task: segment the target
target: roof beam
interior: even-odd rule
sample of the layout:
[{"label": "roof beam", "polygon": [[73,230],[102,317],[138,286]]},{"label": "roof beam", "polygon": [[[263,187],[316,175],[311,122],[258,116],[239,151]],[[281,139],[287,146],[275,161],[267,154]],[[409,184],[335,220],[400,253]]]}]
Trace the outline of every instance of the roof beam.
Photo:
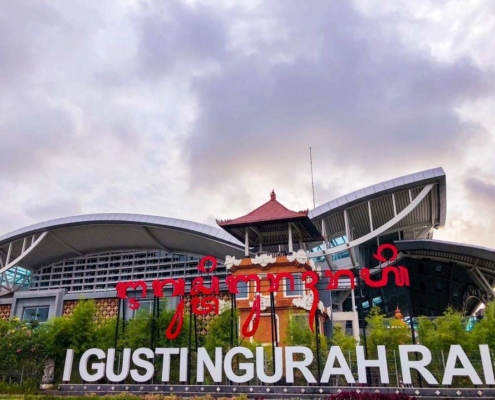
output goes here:
[{"label": "roof beam", "polygon": [[435,207],[433,198],[434,198],[433,194],[431,194],[429,198],[430,202],[430,220],[433,227],[435,224],[435,216],[434,207]]},{"label": "roof beam", "polygon": [[346,239],[346,243],[350,243],[349,242],[351,239],[350,234],[351,234],[350,230],[348,212],[346,208],[343,213],[344,215],[345,231]]},{"label": "roof beam", "polygon": [[[256,227],[250,226],[249,229],[251,229],[257,236],[261,238],[263,235]],[[276,232],[268,232],[271,234],[276,234]],[[284,232],[286,232],[285,230]]]},{"label": "roof beam", "polygon": [[[327,224],[325,219],[323,218],[321,221],[321,227],[322,225],[321,233],[323,237],[324,240],[322,244],[322,248],[326,249],[328,247],[327,236]],[[331,256],[325,255],[325,261],[329,269],[330,270],[334,270],[333,265],[331,258]]]},{"label": "roof beam", "polygon": [[[254,231],[257,235],[259,233],[259,236],[263,236],[265,237],[275,235],[288,235],[288,230],[286,229],[287,230],[272,231],[260,232],[258,231],[258,232],[253,230],[253,233]],[[252,227],[248,227],[251,229],[252,229]]]},{"label": "roof beam", "polygon": [[292,223],[291,224],[295,229],[298,232],[299,236],[299,247],[302,248],[303,239],[303,235],[301,231],[297,226],[296,224]]},{"label": "roof beam", "polygon": [[143,226],[142,227],[142,228],[148,237],[160,248],[168,252],[172,252],[172,250],[159,241],[150,231],[147,227]]},{"label": "roof beam", "polygon": [[11,291],[11,287],[9,285],[9,281],[6,276],[5,272],[1,274],[0,275],[0,288],[2,288],[9,292]]},{"label": "roof beam", "polygon": [[[45,231],[34,241],[32,243],[29,247],[16,258],[13,261],[9,262],[7,261],[4,267],[0,269],[0,273],[2,273],[17,265],[22,259],[30,253],[33,249],[37,247],[49,232]],[[11,242],[9,248],[10,248],[12,244]]]},{"label": "roof beam", "polygon": [[400,261],[406,255],[402,252],[399,252],[396,258],[392,261],[389,260],[383,263],[379,263],[379,265],[375,267],[368,267],[370,274],[371,275],[380,271],[384,268],[390,266],[390,265],[394,265]]},{"label": "roof beam", "polygon": [[486,292],[486,288],[484,284],[481,280],[479,275],[476,273],[475,268],[474,266],[473,268],[472,268],[468,270],[469,274],[473,280],[478,286],[481,289],[485,292]]},{"label": "roof beam", "polygon": [[[81,252],[68,244],[59,237],[57,236],[55,232],[51,231],[49,233],[51,237],[55,239],[58,243],[62,245],[69,250],[69,251],[74,253],[79,256],[83,256],[86,254],[82,252]],[[24,242],[26,239],[25,237]]]},{"label": "roof beam", "polygon": [[330,236],[328,233],[328,229],[327,232],[327,236],[326,240],[329,244],[330,241],[343,236],[346,235],[345,229],[337,232],[333,232]]},{"label": "roof beam", "polygon": [[12,247],[12,242],[10,242],[9,245],[8,249],[5,263],[8,265],[10,260]]},{"label": "roof beam", "polygon": [[[428,194],[434,186],[434,184],[427,184],[422,190],[416,198],[403,210],[396,216],[378,228],[367,234],[357,239],[341,245],[319,252],[308,253],[308,257],[320,257],[326,254],[334,254],[346,250],[350,247],[353,247],[363,243],[377,236],[386,231],[405,217],[417,207],[420,203]],[[346,232],[349,232],[348,224],[346,224]],[[346,211],[344,210],[344,216]]]},{"label": "roof beam", "polygon": [[479,269],[478,270],[477,264],[479,260],[477,258],[476,266],[473,267],[473,268],[478,274],[485,285],[489,292],[489,293],[493,294],[494,292],[494,290],[486,279],[485,277]]},{"label": "roof beam", "polygon": [[426,238],[429,233],[430,233],[433,228],[433,225],[428,225],[417,235],[416,239],[421,238]]},{"label": "roof beam", "polygon": [[490,275],[494,277],[495,279],[495,270],[491,270],[491,269],[479,266],[476,266],[476,268],[482,272],[484,272],[488,275]]},{"label": "roof beam", "polygon": [[370,227],[370,231],[371,231],[375,230],[373,228],[373,223],[371,207],[371,203],[370,201],[366,202],[368,203],[368,209],[369,219]]}]

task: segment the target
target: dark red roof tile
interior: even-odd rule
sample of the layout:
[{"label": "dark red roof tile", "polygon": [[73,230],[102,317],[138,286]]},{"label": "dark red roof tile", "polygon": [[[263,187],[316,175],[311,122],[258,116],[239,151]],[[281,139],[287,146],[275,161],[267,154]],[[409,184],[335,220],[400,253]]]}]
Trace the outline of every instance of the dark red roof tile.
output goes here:
[{"label": "dark red roof tile", "polygon": [[304,211],[295,212],[288,209],[276,200],[276,195],[273,190],[270,195],[270,200],[266,203],[244,216],[231,220],[217,221],[218,225],[222,227],[237,225],[255,224],[263,222],[297,219],[307,217],[308,213],[308,210]]}]

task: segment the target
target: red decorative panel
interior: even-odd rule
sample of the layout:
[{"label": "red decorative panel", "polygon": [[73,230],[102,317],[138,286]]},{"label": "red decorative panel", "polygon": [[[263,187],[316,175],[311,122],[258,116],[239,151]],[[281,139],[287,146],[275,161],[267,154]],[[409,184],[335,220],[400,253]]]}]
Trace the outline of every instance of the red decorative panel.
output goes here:
[{"label": "red decorative panel", "polygon": [[[95,299],[94,301],[96,305],[97,310],[95,315],[96,319],[108,319],[116,316],[118,311],[119,299],[117,298],[108,298],[104,299]],[[69,300],[64,302],[63,311],[63,316],[71,316],[75,307],[79,302],[79,300]]]},{"label": "red decorative panel", "polygon": [[78,304],[79,300],[67,300],[69,301],[65,301],[63,307],[63,311],[62,316],[68,316],[72,315],[73,310],[77,304]]},{"label": "red decorative panel", "polygon": [[118,298],[108,298],[104,299],[99,299],[95,300],[97,311],[96,316],[99,320],[99,318],[105,318],[105,319],[109,318],[116,317],[118,312],[119,300]]},{"label": "red decorative panel", "polygon": [[9,304],[5,305],[0,305],[0,319],[4,320],[8,320],[10,317],[11,309],[11,305]]}]

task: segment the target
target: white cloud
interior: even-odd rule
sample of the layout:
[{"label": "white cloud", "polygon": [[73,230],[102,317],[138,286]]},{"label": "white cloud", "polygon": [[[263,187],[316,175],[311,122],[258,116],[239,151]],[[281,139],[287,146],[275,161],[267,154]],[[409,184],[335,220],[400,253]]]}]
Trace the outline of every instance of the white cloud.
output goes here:
[{"label": "white cloud", "polygon": [[15,0],[9,2],[10,13],[0,16],[4,34],[0,36],[0,172],[0,186],[4,194],[0,214],[0,231],[5,232],[27,224],[75,213],[102,212],[128,212],[157,214],[211,223],[216,219],[239,216],[267,200],[272,188],[284,204],[295,209],[312,208],[308,146],[313,148],[317,204],[386,179],[442,165],[448,176],[449,227],[437,237],[490,244],[489,232],[495,228],[495,220],[476,220],[478,207],[489,207],[489,201],[479,205],[473,193],[480,189],[465,173],[474,169],[486,177],[493,172],[493,129],[495,39],[493,33],[495,8],[488,2],[384,1],[379,6],[366,0],[304,3],[288,1],[241,4],[234,2],[140,2],[105,0],[96,7],[86,2],[55,2],[44,4]]}]

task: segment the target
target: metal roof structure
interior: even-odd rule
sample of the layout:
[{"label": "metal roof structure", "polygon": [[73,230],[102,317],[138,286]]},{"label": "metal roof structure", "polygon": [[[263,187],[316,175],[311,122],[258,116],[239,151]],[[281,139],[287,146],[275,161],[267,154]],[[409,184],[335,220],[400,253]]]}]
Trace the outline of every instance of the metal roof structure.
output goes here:
[{"label": "metal roof structure", "polygon": [[380,183],[348,194],[326,203],[310,211],[308,215],[329,243],[334,238],[345,237],[346,242],[337,246],[329,248],[323,251],[311,253],[312,257],[339,253],[366,242],[381,235],[400,231],[402,235],[401,239],[431,238],[433,229],[444,226],[446,218],[446,175],[442,168],[435,168],[408,175]]},{"label": "metal roof structure", "polygon": [[424,239],[416,240],[405,240],[393,242],[402,254],[408,257],[412,258],[436,260],[463,266],[470,274],[473,279],[483,291],[485,295],[483,301],[494,299],[495,275],[495,250],[483,247],[444,241]]},{"label": "metal roof structure", "polygon": [[[308,253],[311,258],[325,256],[332,268],[351,268],[357,265],[356,256],[350,249],[376,242],[385,234],[389,240],[401,239],[395,243],[403,254],[412,257],[434,258],[450,261],[467,268],[487,295],[492,295],[495,281],[495,250],[453,243],[431,240],[434,228],[444,227],[446,216],[446,176],[442,168],[435,168],[380,183],[345,195],[309,211],[307,215],[327,244],[321,250]],[[21,285],[30,272],[54,262],[99,252],[130,250],[155,250],[202,255],[210,254],[220,259],[230,254],[242,259],[244,255],[244,247],[240,241],[222,229],[185,220],[135,214],[92,214],[51,220],[22,228],[0,237],[0,291],[12,291]],[[319,238],[309,245],[320,245]],[[338,257],[349,251],[346,259]],[[299,213],[291,213],[292,217],[299,217]]]},{"label": "metal roof structure", "polygon": [[201,255],[212,255],[220,259],[224,258],[227,253],[242,257],[243,249],[238,241],[223,230],[213,227],[189,221],[171,218],[132,214],[91,214],[52,220],[29,226],[9,233],[0,237],[0,272],[3,289],[14,290],[20,275],[26,270],[32,270],[57,261],[100,251],[154,249],[172,252],[185,252]]}]

